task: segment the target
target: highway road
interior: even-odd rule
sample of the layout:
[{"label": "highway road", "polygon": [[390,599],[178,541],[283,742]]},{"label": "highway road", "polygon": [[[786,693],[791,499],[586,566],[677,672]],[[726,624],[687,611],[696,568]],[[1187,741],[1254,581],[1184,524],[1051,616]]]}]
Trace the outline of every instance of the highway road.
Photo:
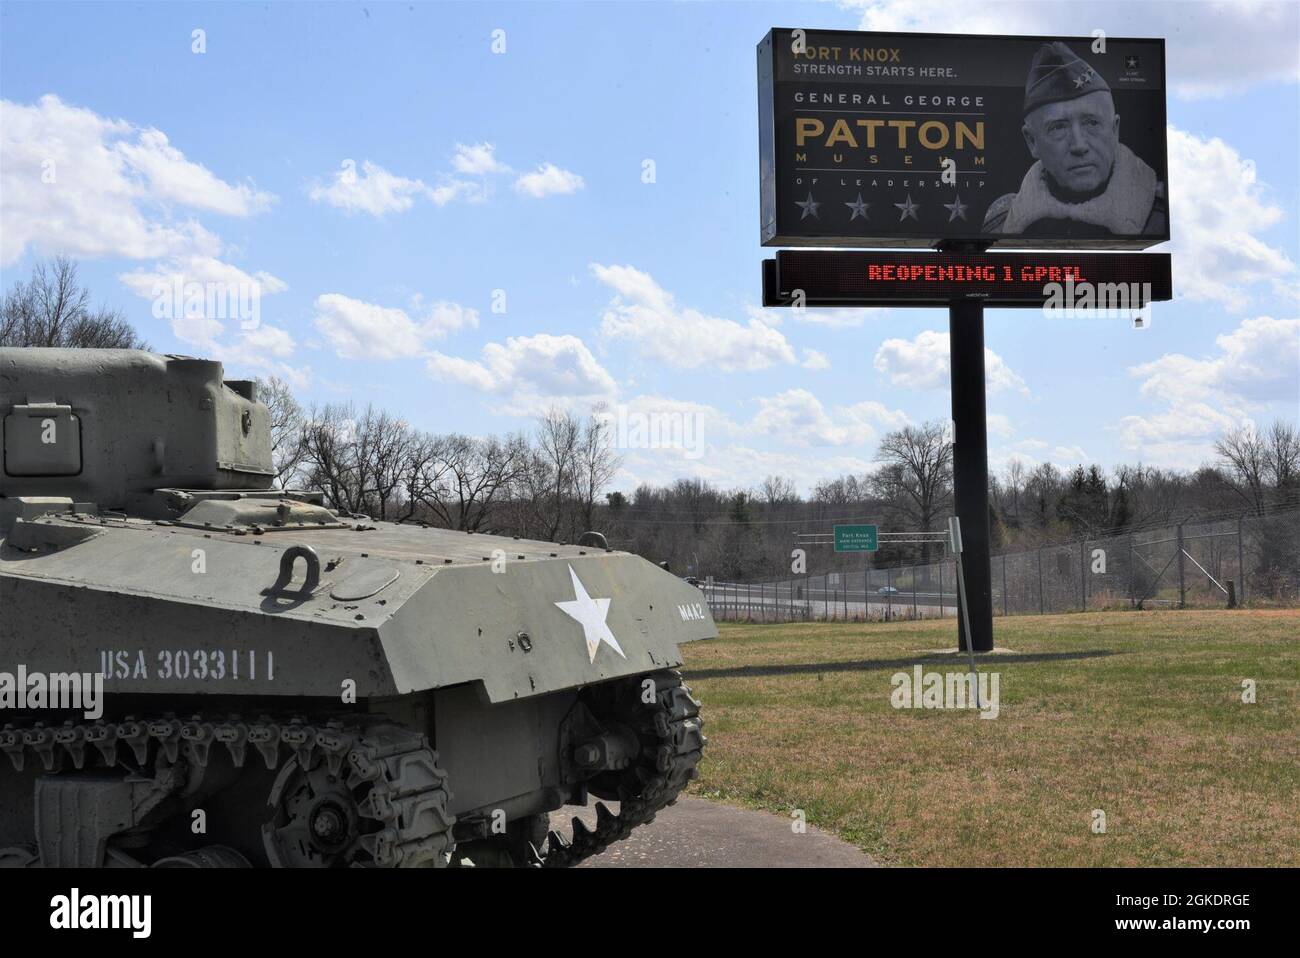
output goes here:
[{"label": "highway road", "polygon": [[727,618],[727,613],[749,614],[755,617],[788,618],[792,615],[797,618],[863,618],[864,610],[872,617],[911,617],[915,608],[915,616],[922,618],[956,615],[958,599],[951,591],[918,591],[914,597],[910,589],[887,596],[874,589],[868,597],[862,594],[860,579],[858,589],[812,587],[790,588],[785,584],[761,586],[718,582],[701,590],[717,614]]}]

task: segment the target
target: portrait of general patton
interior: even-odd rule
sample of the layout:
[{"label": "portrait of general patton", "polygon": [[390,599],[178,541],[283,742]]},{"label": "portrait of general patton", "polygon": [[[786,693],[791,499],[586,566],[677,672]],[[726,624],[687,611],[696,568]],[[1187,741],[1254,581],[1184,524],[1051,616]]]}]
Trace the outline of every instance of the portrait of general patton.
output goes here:
[{"label": "portrait of general patton", "polygon": [[1034,160],[1016,192],[998,197],[989,207],[983,223],[985,233],[1093,238],[1115,235],[1165,235],[1168,212],[1165,186],[1151,167],[1120,141],[1120,117],[1105,79],[1061,41],[1043,44],[1034,55],[1025,90],[1022,134]]}]

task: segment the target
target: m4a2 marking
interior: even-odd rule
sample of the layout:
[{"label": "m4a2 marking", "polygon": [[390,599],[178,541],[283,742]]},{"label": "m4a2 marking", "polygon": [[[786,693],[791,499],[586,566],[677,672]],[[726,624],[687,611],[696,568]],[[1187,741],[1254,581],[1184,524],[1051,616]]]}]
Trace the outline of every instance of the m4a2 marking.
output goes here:
[{"label": "m4a2 marking", "polygon": [[[672,803],[695,775],[704,743],[699,706],[678,674],[681,644],[718,634],[697,589],[645,560],[598,545],[562,545],[376,521],[327,509],[321,492],[273,489],[269,414],[251,382],[225,380],[219,362],[125,350],[0,349],[0,854],[1,866],[310,867],[568,866],[597,853]],[[571,835],[548,831],[549,812],[600,799],[594,829],[575,819]]]}]

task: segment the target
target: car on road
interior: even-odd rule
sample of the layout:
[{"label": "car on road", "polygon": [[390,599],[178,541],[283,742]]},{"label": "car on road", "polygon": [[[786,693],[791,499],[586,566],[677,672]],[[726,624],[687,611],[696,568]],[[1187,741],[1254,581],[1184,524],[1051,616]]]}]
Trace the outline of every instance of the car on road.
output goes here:
[{"label": "car on road", "polygon": [[901,591],[898,588],[890,586],[883,586],[876,591],[880,595],[892,595],[897,594]]}]

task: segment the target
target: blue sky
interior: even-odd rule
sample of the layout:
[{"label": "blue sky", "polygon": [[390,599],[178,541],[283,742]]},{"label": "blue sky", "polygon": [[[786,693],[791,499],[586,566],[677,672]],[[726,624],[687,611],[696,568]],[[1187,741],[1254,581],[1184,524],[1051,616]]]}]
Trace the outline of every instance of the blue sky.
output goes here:
[{"label": "blue sky", "polygon": [[[868,468],[880,433],[906,422],[949,417],[944,310],[815,311],[810,317],[759,309],[759,244],[754,46],[771,26],[1087,35],[1099,27],[1112,35],[1167,36],[1175,301],[1157,306],[1151,329],[1133,330],[1123,319],[1059,320],[1028,310],[989,311],[991,462],[1134,462],[1190,468],[1211,458],[1214,436],[1234,423],[1296,417],[1300,398],[1300,324],[1297,300],[1300,224],[1300,24],[1295,3],[882,3],[732,3],[4,4],[0,10],[0,276],[6,288],[48,255],[71,254],[98,300],[122,309],[157,349],[223,358],[231,375],[281,375],[306,402],[375,402],[430,430],[490,434],[526,427],[547,405],[694,416],[704,446],[681,450],[625,449],[621,486],[698,474],[727,487],[755,485],[767,474],[789,475],[806,491],[818,478]],[[256,283],[261,294],[256,329],[229,318],[155,316],[154,281],[168,276]],[[193,30],[204,30],[205,52],[194,53]]]}]

